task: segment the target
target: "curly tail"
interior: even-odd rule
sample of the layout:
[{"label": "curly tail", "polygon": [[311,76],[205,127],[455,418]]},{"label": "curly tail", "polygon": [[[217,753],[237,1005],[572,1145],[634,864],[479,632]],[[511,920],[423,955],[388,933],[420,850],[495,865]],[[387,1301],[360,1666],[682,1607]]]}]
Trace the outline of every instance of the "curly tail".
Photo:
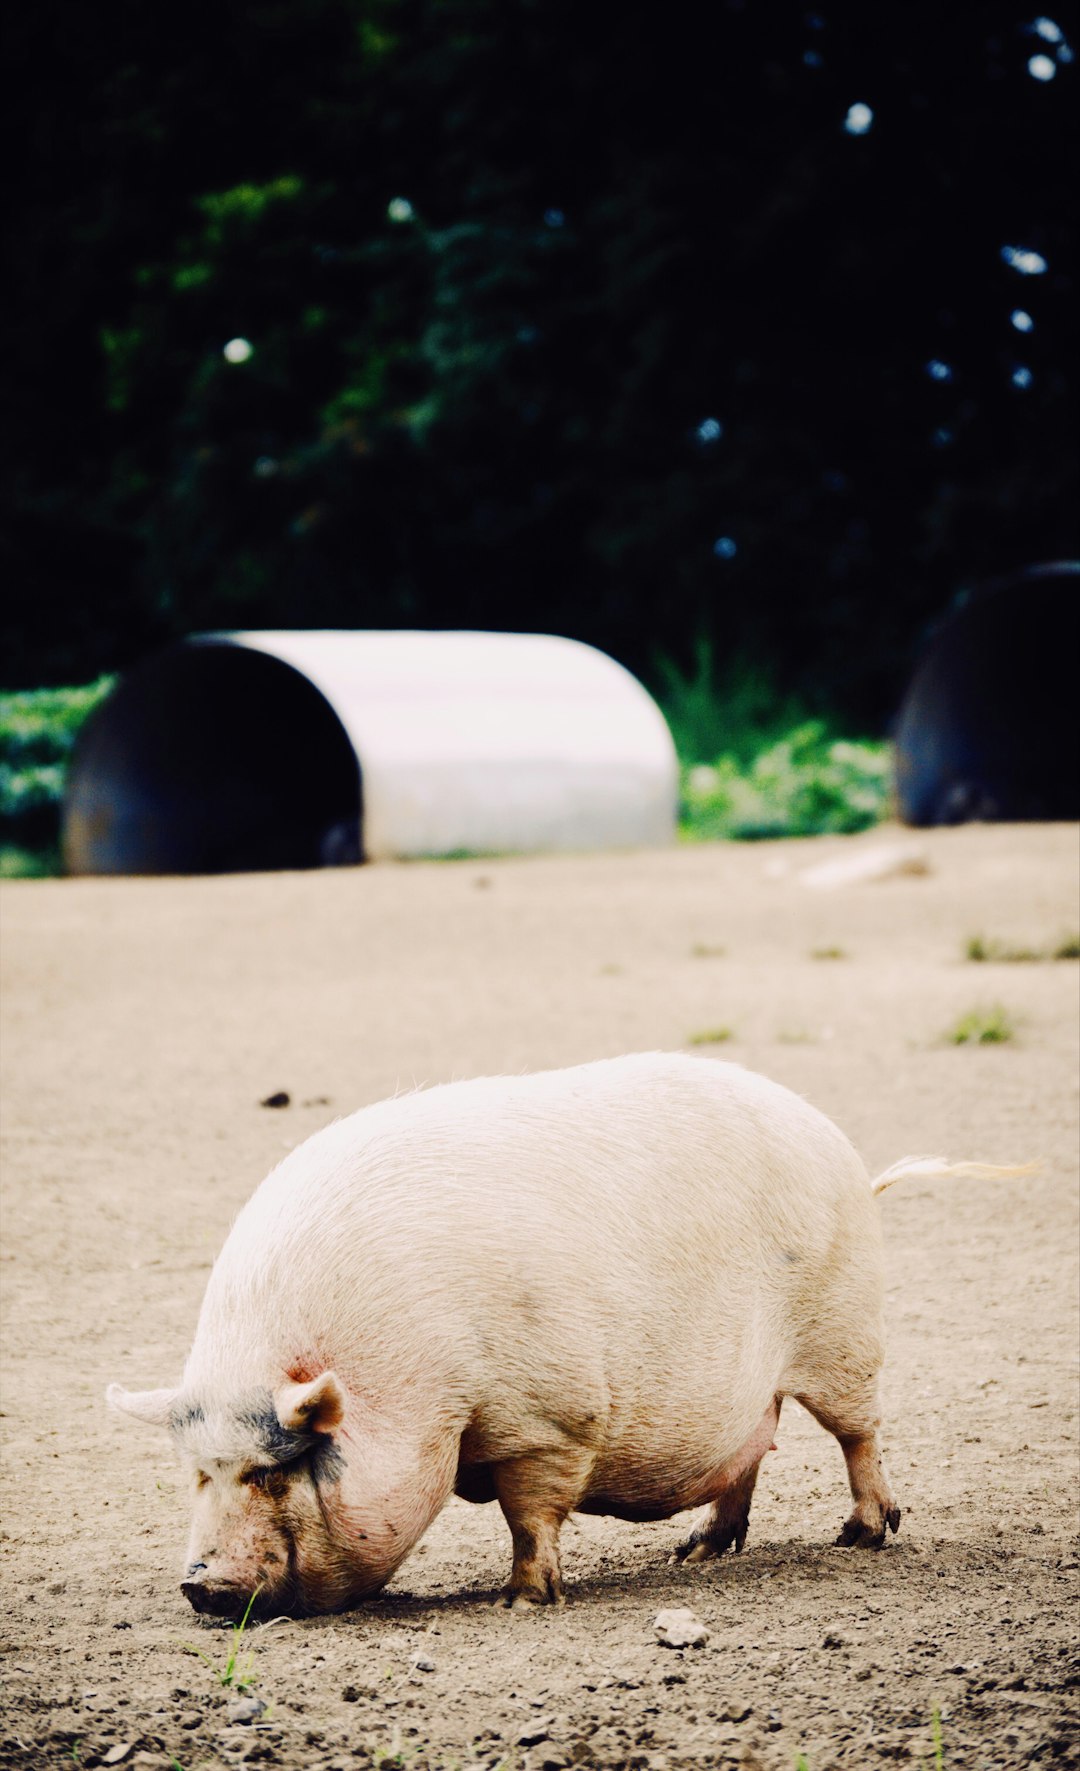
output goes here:
[{"label": "curly tail", "polygon": [[905,1157],[891,1166],[871,1181],[871,1190],[876,1196],[901,1180],[918,1177],[925,1178],[937,1177],[983,1179],[1016,1178],[1030,1175],[1036,1172],[1039,1165],[1034,1162],[1019,1166],[997,1166],[974,1162],[951,1163],[941,1156]]}]

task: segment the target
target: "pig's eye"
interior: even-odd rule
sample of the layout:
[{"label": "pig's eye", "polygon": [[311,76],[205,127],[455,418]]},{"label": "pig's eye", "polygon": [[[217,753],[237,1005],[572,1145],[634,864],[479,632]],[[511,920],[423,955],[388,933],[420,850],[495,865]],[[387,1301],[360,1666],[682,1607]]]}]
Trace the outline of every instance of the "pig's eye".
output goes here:
[{"label": "pig's eye", "polygon": [[267,1467],[252,1467],[241,1475],[241,1482],[250,1487],[267,1492],[273,1496],[281,1496],[287,1485],[287,1476],[277,1465]]},{"label": "pig's eye", "polygon": [[210,1478],[202,1470],[197,1470],[195,1474],[195,1483],[197,1489],[201,1489],[208,1485]]}]

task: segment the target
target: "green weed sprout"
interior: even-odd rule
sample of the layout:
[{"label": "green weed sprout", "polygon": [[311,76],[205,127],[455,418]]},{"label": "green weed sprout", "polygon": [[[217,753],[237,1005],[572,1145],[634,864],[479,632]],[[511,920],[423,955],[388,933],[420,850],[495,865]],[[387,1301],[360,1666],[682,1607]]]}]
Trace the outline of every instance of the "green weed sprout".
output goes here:
[{"label": "green weed sprout", "polygon": [[256,1683],[255,1656],[251,1651],[242,1652],[245,1632],[253,1605],[261,1587],[257,1586],[252,1593],[239,1623],[232,1627],[230,1647],[223,1667],[218,1669],[209,1655],[193,1645],[185,1644],[186,1649],[202,1660],[208,1665],[221,1686],[242,1692],[248,1690]]}]

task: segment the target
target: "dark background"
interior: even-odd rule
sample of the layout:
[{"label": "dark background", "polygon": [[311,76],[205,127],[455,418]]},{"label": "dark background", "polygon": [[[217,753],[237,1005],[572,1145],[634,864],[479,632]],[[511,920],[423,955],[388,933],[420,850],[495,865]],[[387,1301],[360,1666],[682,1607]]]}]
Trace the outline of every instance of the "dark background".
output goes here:
[{"label": "dark background", "polygon": [[[817,11],[758,0],[613,12],[560,0],[297,0],[172,8],[119,0],[100,8],[60,1],[12,11],[5,28],[12,181],[2,515],[8,605],[5,686],[87,680],[189,630],[243,626],[459,625],[561,631],[601,645],[654,682],[666,657],[685,671],[738,658],[813,705],[880,729],[894,708],[927,625],[965,586],[1078,550],[1075,424],[1075,6],[1052,10],[1061,42],[1037,35],[1038,13],[1015,4],[830,4]],[[1042,255],[1046,273],[1025,276],[1002,257],[1009,245]],[[222,347],[239,336],[254,346],[247,363],[228,363]],[[844,129],[852,104],[872,107],[868,133]],[[1037,53],[1056,64],[1049,82],[1027,71]]]}]

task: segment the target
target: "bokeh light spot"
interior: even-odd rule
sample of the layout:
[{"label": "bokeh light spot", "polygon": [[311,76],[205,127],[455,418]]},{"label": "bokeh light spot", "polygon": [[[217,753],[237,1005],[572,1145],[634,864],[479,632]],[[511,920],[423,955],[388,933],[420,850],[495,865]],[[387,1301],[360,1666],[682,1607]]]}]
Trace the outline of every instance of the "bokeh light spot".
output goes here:
[{"label": "bokeh light spot", "polygon": [[414,219],[414,208],[408,199],[399,196],[392,199],[387,205],[387,217],[393,224],[404,224]]},{"label": "bokeh light spot", "polygon": [[710,417],[705,419],[697,426],[695,434],[698,441],[705,445],[717,442],[723,436],[723,426],[716,418]]},{"label": "bokeh light spot", "polygon": [[222,354],[227,362],[234,365],[246,363],[254,355],[254,348],[248,340],[242,337],[235,337],[224,345]]},{"label": "bokeh light spot", "polygon": [[864,103],[856,102],[849,107],[845,120],[844,127],[846,132],[852,135],[860,136],[868,133],[873,124],[874,118],[873,109]]},{"label": "bokeh light spot", "polygon": [[1041,254],[1029,248],[1007,245],[1001,248],[1000,255],[1008,265],[1022,275],[1042,275],[1048,270],[1048,263]]},{"label": "bokeh light spot", "polygon": [[712,551],[717,558],[727,561],[733,559],[739,550],[734,538],[724,536],[719,538],[714,542]]},{"label": "bokeh light spot", "polygon": [[945,383],[952,381],[954,372],[950,364],[936,358],[928,361],[925,366],[927,375],[936,382]]},{"label": "bokeh light spot", "polygon": [[1041,82],[1048,82],[1056,76],[1056,63],[1048,56],[1040,54],[1031,57],[1028,61],[1027,68],[1030,76]]},{"label": "bokeh light spot", "polygon": [[1034,330],[1034,321],[1032,317],[1026,310],[1016,309],[1010,314],[1010,322],[1017,331],[1028,334]]}]

